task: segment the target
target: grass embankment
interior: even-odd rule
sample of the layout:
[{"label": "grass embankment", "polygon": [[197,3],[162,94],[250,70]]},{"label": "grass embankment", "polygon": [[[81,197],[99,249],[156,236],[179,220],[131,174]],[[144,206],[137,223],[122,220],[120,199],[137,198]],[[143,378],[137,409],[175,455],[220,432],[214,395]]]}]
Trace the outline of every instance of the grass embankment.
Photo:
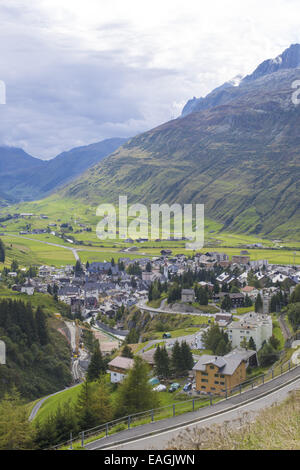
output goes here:
[{"label": "grass embankment", "polygon": [[250,415],[246,414],[238,420],[204,428],[191,428],[183,432],[167,445],[167,449],[174,450],[300,450],[300,391],[298,390],[282,403],[271,407],[261,411],[255,420],[251,422]]},{"label": "grass embankment", "polygon": [[272,314],[273,332],[273,334],[280,344],[279,345],[278,350],[283,350],[285,345],[285,341],[280,325],[278,320],[276,314]]},{"label": "grass embankment", "polygon": [[[35,418],[35,423],[38,419],[42,423],[52,414],[54,414],[59,406],[63,407],[66,403],[70,402],[71,405],[74,406],[78,397],[82,385],[80,383],[79,385],[67,390],[63,391],[58,394],[48,398],[42,405]],[[181,394],[182,387],[185,383],[187,379],[179,379],[175,381],[181,383],[181,388],[174,393],[164,392],[159,392],[160,406],[161,407],[172,405],[179,402],[185,401],[189,399],[188,395]],[[110,395],[112,402],[115,406],[118,395],[118,390],[112,387]],[[25,405],[28,407],[29,413],[38,400]],[[163,417],[171,411],[163,410]],[[183,409],[190,410],[190,403]]]},{"label": "grass embankment", "polygon": [[59,301],[56,302],[52,296],[48,294],[37,293],[37,292],[30,296],[13,291],[0,284],[0,299],[8,299],[25,302],[26,303],[30,302],[33,307],[35,308],[39,307],[43,309],[46,314],[60,313],[64,314],[68,310],[68,306],[64,303]]},{"label": "grass embankment", "polygon": [[252,307],[247,307],[237,308],[237,313],[235,314],[239,315],[242,315],[247,313],[255,311],[254,310],[254,306],[250,306]]},{"label": "grass embankment", "polygon": [[81,384],[79,385],[48,398],[42,405],[36,416],[35,421],[38,420],[42,423],[46,420],[49,415],[54,414],[59,406],[63,407],[66,403],[70,402],[70,404],[74,405],[80,392]]}]

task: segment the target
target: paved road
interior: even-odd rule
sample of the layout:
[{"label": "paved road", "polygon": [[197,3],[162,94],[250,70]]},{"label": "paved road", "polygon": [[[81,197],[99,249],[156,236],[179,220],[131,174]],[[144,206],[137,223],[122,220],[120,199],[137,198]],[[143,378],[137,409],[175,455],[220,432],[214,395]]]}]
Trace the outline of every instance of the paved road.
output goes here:
[{"label": "paved road", "polygon": [[73,253],[74,256],[76,261],[81,259],[80,258],[76,249],[68,246],[57,244],[36,239],[20,235],[18,235],[6,234],[13,237],[21,238],[48,245],[69,250]]},{"label": "paved road", "polygon": [[183,432],[188,429],[207,427],[213,424],[223,425],[225,421],[233,421],[242,417],[244,413],[249,414],[248,419],[252,420],[259,411],[285,399],[292,390],[299,389],[300,391],[300,379],[297,381],[285,387],[267,396],[257,400],[247,405],[244,405],[235,410],[227,412],[217,416],[205,419],[199,423],[191,425],[182,426],[180,430],[167,431],[156,436],[151,436],[122,445],[113,447],[109,447],[109,449],[128,450],[145,450],[149,449],[162,450],[167,448],[171,440],[176,441]]},{"label": "paved road", "polygon": [[35,418],[43,403],[49,398],[65,391],[73,388],[79,385],[80,384],[77,384],[70,387],[67,387],[64,389],[49,395],[39,400],[34,406],[31,412],[29,417],[29,421],[31,421]]},{"label": "paved road", "polygon": [[136,304],[139,309],[153,313],[158,313],[175,314],[186,315],[190,316],[191,315],[195,316],[208,317],[215,317],[215,314],[200,312],[185,312],[170,310],[168,310],[160,308],[156,308],[150,307],[146,305],[148,299],[145,299]]},{"label": "paved road", "polygon": [[[265,384],[243,393],[222,401],[210,407],[203,408],[195,412],[192,412],[172,418],[151,423],[118,433],[86,445],[87,450],[95,450],[103,448],[116,449],[162,449],[170,439],[178,434],[181,430],[191,426],[209,424],[216,422],[221,422],[236,417],[238,412],[252,412],[270,405],[273,401],[277,401],[286,395],[287,392],[300,387],[300,366],[291,371],[280,376]],[[132,441],[128,443],[122,442],[129,439]],[[281,390],[275,391],[280,386]],[[287,382],[294,381],[289,385]],[[246,404],[247,400],[252,402]],[[268,395],[264,397],[261,395]]]},{"label": "paved road", "polygon": [[[160,343],[164,343],[167,346],[173,346],[176,341],[180,342],[179,343],[183,342],[183,341],[188,343],[189,345],[193,345],[195,338],[199,333],[200,330],[194,334],[182,336],[174,338],[158,339],[149,341],[146,346],[139,351],[138,350],[138,354],[142,354],[143,353],[147,350],[151,348],[151,346],[154,346]],[[192,349],[196,349],[196,347],[192,347]]]},{"label": "paved road", "polygon": [[[80,356],[77,358],[72,358],[72,372],[73,378],[75,382],[80,382],[84,379],[85,372],[80,365],[80,359],[85,360],[88,358],[88,353],[83,350],[79,351]],[[64,389],[49,395],[39,400],[34,406],[31,412],[29,417],[29,421],[32,421],[36,416],[41,407],[45,401],[49,398],[74,387],[78,386],[78,383],[70,387],[67,387]],[[64,322],[68,328],[70,335],[70,341],[73,352],[76,348],[76,326],[74,322]]]}]

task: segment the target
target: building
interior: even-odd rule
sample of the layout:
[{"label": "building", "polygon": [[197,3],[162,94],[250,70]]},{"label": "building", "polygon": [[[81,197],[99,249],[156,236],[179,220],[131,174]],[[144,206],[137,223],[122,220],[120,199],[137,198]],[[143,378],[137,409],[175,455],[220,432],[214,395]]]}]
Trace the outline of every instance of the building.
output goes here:
[{"label": "building", "polygon": [[260,260],[256,260],[250,261],[250,265],[252,269],[260,269],[264,267],[268,267],[269,263],[268,260],[264,260],[262,259]]},{"label": "building", "polygon": [[246,380],[246,370],[249,364],[252,365],[257,364],[257,357],[255,351],[236,350],[224,356],[203,355],[194,367],[196,382],[196,390],[217,395],[223,395],[238,386]]},{"label": "building", "polygon": [[252,312],[247,314],[242,317],[241,321],[237,322],[233,322],[228,326],[227,331],[230,340],[233,348],[239,347],[242,341],[246,338],[247,342],[252,337],[255,343],[257,350],[261,349],[262,345],[264,341],[268,341],[272,334],[272,320],[271,316]]},{"label": "building", "polygon": [[250,256],[240,255],[233,255],[232,258],[232,263],[240,264],[245,265],[249,263],[250,261]]},{"label": "building", "polygon": [[107,373],[110,373],[111,383],[121,383],[128,372],[133,366],[134,362],[134,359],[122,357],[120,356],[115,357],[112,361],[108,363],[108,368]]},{"label": "building", "polygon": [[195,293],[193,289],[182,289],[181,296],[181,301],[185,303],[195,302]]},{"label": "building", "polygon": [[215,294],[213,297],[214,301],[218,301],[222,302],[223,300],[226,296],[230,298],[232,307],[235,308],[239,308],[244,306],[245,297],[243,294],[239,293],[228,293],[220,292],[219,294]]},{"label": "building", "polygon": [[24,293],[30,296],[34,294],[35,289],[32,285],[28,283],[28,284],[23,285],[21,289],[21,293]]}]

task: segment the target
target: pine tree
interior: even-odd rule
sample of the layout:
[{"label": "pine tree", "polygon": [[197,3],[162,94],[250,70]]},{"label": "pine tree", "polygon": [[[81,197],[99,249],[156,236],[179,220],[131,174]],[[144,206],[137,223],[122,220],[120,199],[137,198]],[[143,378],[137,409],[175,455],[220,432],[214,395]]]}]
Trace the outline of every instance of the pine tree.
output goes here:
[{"label": "pine tree", "polygon": [[47,345],[49,341],[49,337],[47,324],[46,317],[44,313],[40,307],[38,307],[36,313],[35,318],[36,326],[37,336],[41,345]]},{"label": "pine tree", "polygon": [[5,262],[5,247],[3,242],[0,238],[0,262],[3,263]]},{"label": "pine tree", "polygon": [[94,351],[91,357],[90,363],[88,367],[87,376],[87,380],[90,382],[97,380],[100,376],[106,370],[102,355],[100,348],[99,342],[97,341],[95,345]]},{"label": "pine tree", "polygon": [[130,370],[122,383],[119,387],[118,400],[117,399],[118,407],[118,415],[121,416],[125,414],[132,414],[158,407],[159,403],[159,398],[157,393],[152,390],[152,386],[149,382],[149,366],[141,357],[136,356],[134,360],[134,365]]},{"label": "pine tree", "polygon": [[225,340],[222,338],[219,342],[216,348],[215,353],[218,356],[224,356],[227,352],[227,346]]},{"label": "pine tree", "polygon": [[34,448],[34,428],[28,420],[27,410],[21,400],[20,395],[15,388],[14,388],[10,394],[6,394],[0,404],[0,450],[26,450]]},{"label": "pine tree", "polygon": [[225,295],[221,304],[221,306],[222,310],[230,312],[232,308],[232,303],[230,298],[229,295]]},{"label": "pine tree", "polygon": [[89,382],[85,381],[82,385],[78,396],[75,408],[78,417],[78,421],[79,425],[82,430],[90,428],[97,425],[97,420],[94,413],[93,405],[94,405],[93,401],[92,386]]},{"label": "pine tree", "polygon": [[164,378],[168,378],[169,377],[171,372],[170,369],[170,359],[167,351],[165,346],[163,346],[163,348],[161,350],[161,366],[160,364],[161,369],[161,373]]},{"label": "pine tree", "polygon": [[258,294],[258,295],[255,302],[255,312],[258,313],[262,313],[263,309],[263,302],[260,294]]},{"label": "pine tree", "polygon": [[181,344],[181,354],[182,360],[183,370],[186,371],[192,370],[194,363],[193,356],[190,348],[188,344],[184,341]]},{"label": "pine tree", "polygon": [[181,353],[181,348],[179,343],[178,340],[177,340],[174,345],[172,351],[172,366],[175,372],[176,373],[180,374],[182,372],[183,368],[182,358]]},{"label": "pine tree", "polygon": [[122,357],[133,358],[133,353],[130,347],[126,344],[125,345],[122,351],[121,355]]},{"label": "pine tree", "polygon": [[248,346],[250,350],[256,351],[256,345],[253,338],[251,336],[249,340]]}]

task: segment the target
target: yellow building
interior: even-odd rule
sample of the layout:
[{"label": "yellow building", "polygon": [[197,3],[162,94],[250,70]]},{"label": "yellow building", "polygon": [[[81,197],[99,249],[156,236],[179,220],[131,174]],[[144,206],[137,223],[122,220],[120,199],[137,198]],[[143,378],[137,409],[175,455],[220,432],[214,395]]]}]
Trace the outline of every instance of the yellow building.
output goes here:
[{"label": "yellow building", "polygon": [[251,365],[257,365],[257,357],[255,351],[234,350],[234,351],[224,356],[203,355],[194,367],[196,379],[196,390],[208,393],[223,395],[233,389],[246,380],[246,369],[251,361]]}]

